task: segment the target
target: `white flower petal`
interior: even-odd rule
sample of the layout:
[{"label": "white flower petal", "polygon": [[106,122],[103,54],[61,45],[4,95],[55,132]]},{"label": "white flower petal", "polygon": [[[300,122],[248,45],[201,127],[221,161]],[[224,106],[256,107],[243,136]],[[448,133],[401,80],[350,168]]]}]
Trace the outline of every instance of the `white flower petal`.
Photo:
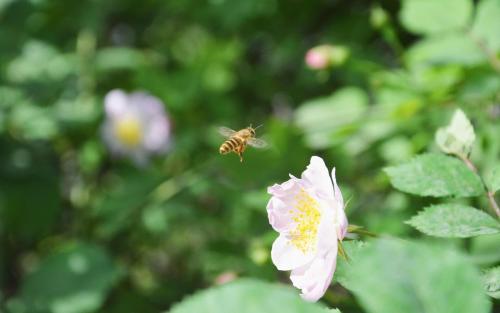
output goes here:
[{"label": "white flower petal", "polygon": [[280,234],[280,235],[274,242],[272,246],[271,256],[273,263],[278,269],[283,271],[290,270],[297,268],[306,264],[312,260],[316,255],[315,251],[308,251],[305,253],[298,249],[288,240],[284,234]]},{"label": "white flower petal", "polygon": [[293,226],[294,222],[291,215],[287,212],[290,210],[289,204],[288,204],[277,197],[272,197],[269,201],[267,207],[268,216],[269,222],[274,229],[279,232],[287,231]]},{"label": "white flower petal", "polygon": [[169,140],[170,129],[170,125],[168,119],[163,116],[156,116],[151,119],[146,127],[147,127],[144,139],[144,147],[148,150],[154,152],[159,152],[164,151],[167,147]]},{"label": "white flower petal", "polygon": [[301,289],[301,297],[308,301],[314,302],[319,300],[324,294],[330,285],[336,265],[337,250],[333,249],[323,256],[315,258],[313,261],[303,266],[292,271],[290,277],[294,286]]},{"label": "white flower petal", "polygon": [[104,100],[105,104],[105,111],[108,116],[112,118],[115,118],[125,113],[126,113],[128,105],[128,99],[127,95],[123,90],[116,89],[107,93]]},{"label": "white flower petal", "polygon": [[288,195],[290,190],[295,187],[296,183],[300,180],[292,176],[289,180],[281,184],[275,184],[272,186],[268,187],[267,191],[270,195],[279,197],[283,197]]},{"label": "white flower petal", "polygon": [[319,254],[323,253],[324,251],[328,251],[332,249],[336,248],[338,236],[338,232],[337,228],[335,224],[335,212],[331,210],[323,210],[320,223],[318,227],[317,240],[317,244],[316,248]]},{"label": "white flower petal", "polygon": [[325,199],[334,200],[334,188],[330,177],[329,172],[322,158],[316,156],[312,156],[310,162],[310,163],[302,174],[301,178],[304,182],[309,188],[313,188],[319,196]]},{"label": "white flower petal", "polygon": [[332,179],[333,183],[335,196],[335,200],[337,205],[336,214],[336,223],[337,227],[338,237],[341,241],[343,239],[347,231],[348,223],[347,218],[345,213],[343,197],[336,181],[335,168],[333,168],[331,174]]}]

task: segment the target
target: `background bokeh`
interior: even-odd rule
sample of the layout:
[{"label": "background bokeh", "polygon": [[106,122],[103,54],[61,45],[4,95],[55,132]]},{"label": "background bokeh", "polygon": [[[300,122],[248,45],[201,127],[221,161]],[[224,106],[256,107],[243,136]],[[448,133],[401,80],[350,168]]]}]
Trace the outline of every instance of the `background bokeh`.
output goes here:
[{"label": "background bokeh", "polygon": [[[192,1],[172,0],[115,1],[0,0],[0,311],[76,313],[91,312],[157,312],[168,310],[174,303],[225,278],[251,277],[266,281],[288,281],[286,274],[278,272],[269,259],[270,246],[276,235],[266,220],[267,186],[287,180],[288,174],[300,175],[312,155],[322,155],[329,167],[337,167],[337,178],[346,200],[349,221],[376,233],[407,237],[422,236],[403,222],[434,199],[416,197],[394,190],[382,168],[407,160],[420,152],[438,150],[434,143],[435,129],[446,124],[456,108],[461,107],[473,122],[477,137],[471,157],[482,174],[489,172],[500,155],[500,71],[499,58],[500,3],[496,0],[468,1],[442,1],[442,6],[421,7],[416,1],[264,0],[243,1],[215,0]],[[172,124],[172,143],[167,153],[153,158],[147,167],[138,167],[127,159],[112,158],[101,138],[104,95],[114,88],[146,91],[163,100]],[[218,126],[238,128],[264,123],[257,133],[271,144],[268,150],[247,149],[243,163],[234,155],[220,156],[217,150],[223,139],[216,132]],[[500,261],[500,237],[485,236],[467,240],[445,242],[468,254],[477,266],[494,265]],[[303,55],[313,46],[326,43],[345,48],[350,52],[346,61],[326,70],[308,70]],[[347,290],[336,284],[322,301],[345,312],[361,312],[361,306]],[[471,200],[478,207],[488,207],[485,197]]]}]

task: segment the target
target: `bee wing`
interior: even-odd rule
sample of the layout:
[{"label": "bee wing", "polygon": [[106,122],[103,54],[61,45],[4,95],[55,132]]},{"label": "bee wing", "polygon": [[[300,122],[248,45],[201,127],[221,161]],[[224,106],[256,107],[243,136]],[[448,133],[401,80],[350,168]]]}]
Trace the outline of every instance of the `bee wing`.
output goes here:
[{"label": "bee wing", "polygon": [[256,148],[265,148],[269,145],[268,144],[265,140],[256,138],[251,138],[247,140],[248,145],[249,145]]},{"label": "bee wing", "polygon": [[236,131],[226,127],[219,127],[218,130],[219,134],[225,137],[230,137],[236,133]]}]

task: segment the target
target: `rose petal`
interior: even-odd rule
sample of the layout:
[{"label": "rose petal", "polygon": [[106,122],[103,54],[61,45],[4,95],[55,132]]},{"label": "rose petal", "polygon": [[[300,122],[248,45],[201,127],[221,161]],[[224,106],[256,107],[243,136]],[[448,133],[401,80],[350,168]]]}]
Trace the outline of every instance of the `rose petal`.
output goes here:
[{"label": "rose petal", "polygon": [[344,203],[342,194],[338,185],[336,181],[336,170],[337,169],[333,168],[331,173],[331,177],[333,184],[334,192],[334,196],[335,198],[342,208],[344,207]]},{"label": "rose petal", "polygon": [[277,197],[272,197],[268,203],[267,208],[269,222],[274,229],[279,232],[284,232],[290,230],[293,226],[294,222],[291,215],[287,212],[291,209],[289,204],[288,204]]},{"label": "rose petal", "polygon": [[314,188],[317,194],[321,197],[325,199],[332,200],[334,199],[334,188],[330,177],[329,172],[322,158],[316,156],[312,156],[310,162],[310,163],[302,174],[301,177],[305,184],[310,188]]},{"label": "rose petal", "polygon": [[315,258],[312,262],[292,271],[290,277],[294,286],[302,290],[301,297],[306,300],[313,302],[318,301],[324,294],[328,288],[332,280],[336,265],[337,250],[333,249],[322,257]]},{"label": "rose petal", "polygon": [[160,152],[165,150],[169,142],[170,129],[170,125],[168,119],[164,116],[159,115],[154,117],[150,119],[146,132],[144,139],[144,147],[150,151],[155,152]]},{"label": "rose petal", "polygon": [[272,246],[271,256],[273,263],[278,269],[283,271],[290,270],[297,268],[306,264],[312,260],[316,254],[315,251],[309,251],[305,253],[298,249],[287,239],[285,235],[281,234],[274,242]]},{"label": "rose petal", "polygon": [[317,246],[316,248],[319,254],[323,253],[324,251],[328,251],[336,248],[337,243],[338,235],[337,227],[335,227],[335,212],[329,209],[323,210],[320,223],[318,226],[317,241]]},{"label": "rose petal", "polygon": [[296,187],[296,183],[300,180],[292,176],[289,180],[281,184],[275,184],[272,186],[268,187],[268,193],[273,196],[282,197],[287,196],[287,195],[292,188]]},{"label": "rose petal", "polygon": [[339,240],[343,240],[344,237],[347,231],[348,223],[344,208],[344,204],[343,197],[336,181],[335,168],[333,168],[331,174],[332,179],[334,188],[335,195],[335,199],[337,204],[336,217],[337,233]]},{"label": "rose petal", "polygon": [[107,93],[104,100],[105,104],[105,111],[108,116],[114,118],[119,116],[127,112],[127,108],[128,102],[127,94],[123,91],[119,89],[114,89]]}]

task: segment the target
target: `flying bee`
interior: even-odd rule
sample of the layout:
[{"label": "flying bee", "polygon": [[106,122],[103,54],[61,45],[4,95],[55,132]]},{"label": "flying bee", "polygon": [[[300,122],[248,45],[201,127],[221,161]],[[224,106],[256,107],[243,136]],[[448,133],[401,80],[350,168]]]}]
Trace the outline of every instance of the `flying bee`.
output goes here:
[{"label": "flying bee", "polygon": [[264,148],[267,146],[267,142],[261,139],[255,138],[255,130],[263,125],[260,125],[254,129],[251,125],[249,127],[236,131],[226,127],[219,127],[219,133],[228,139],[220,146],[219,151],[222,154],[226,154],[232,151],[234,151],[240,158],[241,163],[243,159],[242,154],[246,148],[247,144],[253,147],[258,148]]}]

